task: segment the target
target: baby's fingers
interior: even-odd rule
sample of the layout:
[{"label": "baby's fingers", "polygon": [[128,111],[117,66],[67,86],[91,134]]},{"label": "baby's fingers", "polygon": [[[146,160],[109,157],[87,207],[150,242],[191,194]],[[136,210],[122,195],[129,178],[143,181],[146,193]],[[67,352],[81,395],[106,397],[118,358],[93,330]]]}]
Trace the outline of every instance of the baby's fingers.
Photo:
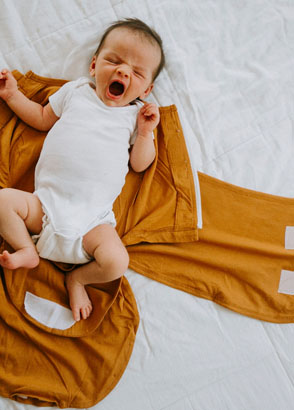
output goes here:
[{"label": "baby's fingers", "polygon": [[0,77],[0,79],[8,81],[6,80],[9,80],[16,81],[14,77],[11,72],[7,69],[3,69],[1,72]]},{"label": "baby's fingers", "polygon": [[146,104],[143,108],[142,106],[142,114],[146,116],[150,116],[159,114],[159,112],[158,107],[154,104],[150,104]]},{"label": "baby's fingers", "polygon": [[7,75],[9,71],[7,69],[3,69],[0,74],[0,78],[3,79],[7,79]]},{"label": "baby's fingers", "polygon": [[156,113],[155,109],[152,107],[147,107],[144,113],[145,116],[150,116]]}]

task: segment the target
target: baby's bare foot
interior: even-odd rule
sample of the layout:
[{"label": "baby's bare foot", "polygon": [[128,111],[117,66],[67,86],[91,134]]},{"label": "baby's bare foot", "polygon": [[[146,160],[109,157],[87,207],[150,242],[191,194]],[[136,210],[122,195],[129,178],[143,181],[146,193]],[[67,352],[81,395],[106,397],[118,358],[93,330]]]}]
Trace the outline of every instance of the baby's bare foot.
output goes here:
[{"label": "baby's bare foot", "polygon": [[0,256],[0,264],[2,267],[14,270],[20,267],[28,268],[32,268],[36,267],[39,263],[39,257],[34,247],[26,247],[21,249],[20,249],[11,254],[5,250]]},{"label": "baby's bare foot", "polygon": [[73,315],[75,321],[79,321],[82,316],[82,319],[86,319],[90,316],[92,309],[92,304],[89,298],[85,287],[72,277],[72,273],[68,273],[66,276],[66,285],[69,295],[70,305]]}]

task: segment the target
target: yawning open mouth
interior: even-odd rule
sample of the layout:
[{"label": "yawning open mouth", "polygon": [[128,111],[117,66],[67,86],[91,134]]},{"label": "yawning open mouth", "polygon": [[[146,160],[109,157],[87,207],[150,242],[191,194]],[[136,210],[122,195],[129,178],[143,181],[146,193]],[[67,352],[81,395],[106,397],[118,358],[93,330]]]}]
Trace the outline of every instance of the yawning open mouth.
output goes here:
[{"label": "yawning open mouth", "polygon": [[124,85],[121,83],[117,81],[112,82],[109,87],[109,91],[112,95],[116,96],[119,96],[123,94],[124,90]]}]

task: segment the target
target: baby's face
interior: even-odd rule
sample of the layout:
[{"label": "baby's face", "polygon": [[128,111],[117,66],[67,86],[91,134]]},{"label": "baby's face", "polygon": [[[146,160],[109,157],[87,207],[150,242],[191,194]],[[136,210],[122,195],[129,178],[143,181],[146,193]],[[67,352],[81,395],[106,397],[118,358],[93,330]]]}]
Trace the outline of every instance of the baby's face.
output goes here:
[{"label": "baby's face", "polygon": [[134,100],[139,97],[143,99],[149,94],[153,87],[153,76],[160,62],[161,56],[159,46],[150,42],[141,35],[125,28],[116,28],[108,34],[102,48],[97,56],[93,57],[90,67],[90,72],[91,76],[95,77],[96,87],[96,95],[108,106],[119,107],[127,105]]}]

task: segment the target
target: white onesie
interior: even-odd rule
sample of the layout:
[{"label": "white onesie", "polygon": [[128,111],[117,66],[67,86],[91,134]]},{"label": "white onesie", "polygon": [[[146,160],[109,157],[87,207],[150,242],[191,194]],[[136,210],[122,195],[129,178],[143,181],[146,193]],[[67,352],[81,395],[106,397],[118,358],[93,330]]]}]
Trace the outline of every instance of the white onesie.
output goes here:
[{"label": "white onesie", "polygon": [[42,204],[45,215],[43,227],[40,235],[35,236],[37,249],[41,257],[56,261],[71,263],[85,263],[90,259],[82,247],[82,237],[95,226],[105,223],[115,225],[115,219],[112,211],[113,203],[122,190],[128,170],[129,150],[130,144],[134,143],[137,117],[138,112],[141,107],[140,103],[123,107],[108,107],[99,98],[90,82],[87,78],[81,78],[75,81],[67,83],[48,99],[55,114],[60,118],[48,133],[35,172],[35,190],[34,194],[38,196]]}]

